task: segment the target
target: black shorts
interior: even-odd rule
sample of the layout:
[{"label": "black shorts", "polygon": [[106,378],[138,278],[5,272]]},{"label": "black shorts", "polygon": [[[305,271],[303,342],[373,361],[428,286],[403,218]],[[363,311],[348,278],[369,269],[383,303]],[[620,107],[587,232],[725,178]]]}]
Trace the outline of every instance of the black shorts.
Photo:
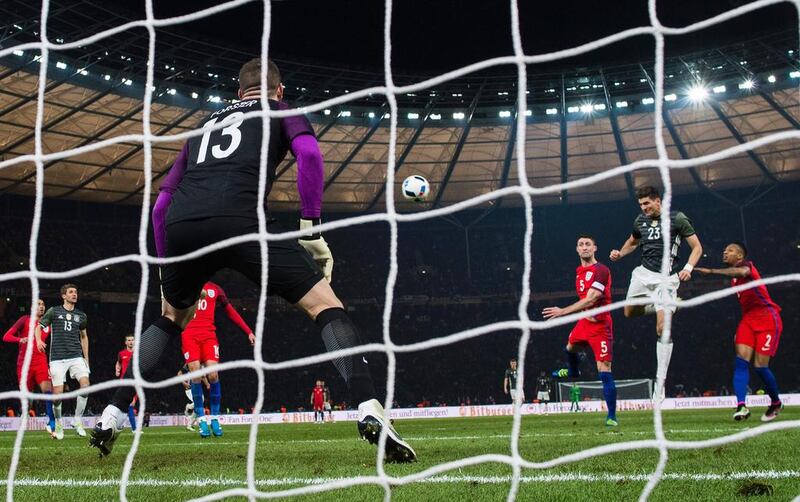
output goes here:
[{"label": "black shorts", "polygon": [[[163,297],[175,308],[184,309],[193,305],[198,299],[203,286],[218,270],[226,268],[237,270],[259,286],[261,279],[261,259],[260,244],[255,241],[224,248],[191,260],[167,264],[161,267],[161,284]],[[324,275],[309,253],[293,239],[268,242],[268,294],[280,296],[290,303],[297,303]],[[213,243],[232,237],[258,232],[258,223],[256,219],[237,217],[217,217],[176,222],[166,226],[166,257],[183,255]],[[281,230],[276,222],[268,223],[268,231],[278,234]]]}]

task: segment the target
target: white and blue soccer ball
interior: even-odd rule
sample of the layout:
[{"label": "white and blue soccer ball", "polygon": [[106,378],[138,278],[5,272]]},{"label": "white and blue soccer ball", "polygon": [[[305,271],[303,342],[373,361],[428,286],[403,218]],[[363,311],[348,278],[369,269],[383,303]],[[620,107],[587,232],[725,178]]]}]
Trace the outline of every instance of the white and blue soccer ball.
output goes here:
[{"label": "white and blue soccer ball", "polygon": [[427,198],[430,191],[430,185],[427,179],[419,175],[413,175],[408,177],[403,181],[402,188],[402,194],[407,199],[416,202],[422,202]]}]

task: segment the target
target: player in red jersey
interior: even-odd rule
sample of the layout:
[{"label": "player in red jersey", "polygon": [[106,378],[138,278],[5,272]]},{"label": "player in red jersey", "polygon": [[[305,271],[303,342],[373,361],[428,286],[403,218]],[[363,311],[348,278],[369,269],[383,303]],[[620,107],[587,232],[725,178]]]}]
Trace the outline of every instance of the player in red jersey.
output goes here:
[{"label": "player in red jersey", "polygon": [[[115,375],[121,379],[124,378],[125,373],[129,364],[133,357],[134,341],[134,335],[130,334],[125,336],[125,348],[119,351],[117,361],[115,367]],[[136,431],[136,413],[135,406],[138,400],[138,396],[135,396],[128,408],[128,416],[131,427],[132,430]]]},{"label": "player in red jersey", "polygon": [[[30,315],[24,315],[18,319],[12,327],[7,330],[3,337],[4,342],[18,344],[17,374],[20,390],[23,386],[22,375],[23,366],[28,340],[33,339],[33,331],[29,330],[30,324]],[[32,350],[26,385],[28,390],[34,389],[37,385],[42,393],[52,393],[52,384],[49,373],[49,366],[46,353],[35,349]],[[53,412],[53,401],[47,400],[46,405],[46,412],[49,419],[47,427],[48,432],[52,434],[55,428],[55,420]],[[35,320],[39,319],[45,312],[44,300],[38,299]],[[49,327],[42,330],[42,340],[45,341],[49,335]],[[39,323],[35,322],[34,327]]]},{"label": "player in red jersey", "polygon": [[[570,334],[566,348],[569,367],[552,372],[554,377],[580,377],[578,345],[589,345],[594,353],[598,372],[603,385],[603,391],[608,409],[606,425],[614,427],[618,425],[616,418],[616,387],[611,369],[613,337],[612,326],[612,317],[609,311],[580,319]],[[609,268],[595,259],[597,248],[595,238],[589,235],[581,234],[578,239],[576,248],[581,264],[576,270],[576,291],[580,300],[565,308],[549,307],[543,310],[544,319],[550,319],[559,317],[595,307],[600,307],[611,303],[611,276]]]},{"label": "player in red jersey", "polygon": [[[765,285],[761,285],[737,293],[742,312],[742,318],[738,326],[735,337],[736,356],[733,383],[734,390],[737,398],[737,407],[733,418],[738,421],[747,419],[751,414],[745,404],[749,375],[749,367],[752,360],[756,372],[762,380],[771,399],[771,403],[761,418],[764,423],[776,418],[782,406],[776,380],[768,366],[771,357],[775,356],[783,327],[780,315],[780,308],[771,298]],[[723,261],[728,267],[720,269],[704,268],[695,268],[700,273],[706,275],[712,274],[731,277],[731,286],[743,285],[762,278],[752,261],[746,260],[747,250],[744,244],[734,241],[726,247],[723,253]]]},{"label": "player in red jersey", "polygon": [[[202,365],[209,367],[219,363],[219,343],[216,335],[215,318],[215,309],[217,302],[224,306],[227,315],[248,337],[251,345],[255,344],[255,335],[228,300],[227,296],[220,286],[209,281],[203,287],[194,316],[182,333],[182,351],[189,370],[198,371]],[[192,380],[191,386],[195,412],[199,420],[200,437],[206,438],[212,434],[217,437],[222,436],[222,429],[218,418],[221,400],[221,387],[217,371],[207,374],[209,385],[210,417],[206,417],[204,411],[202,379],[198,378]]]},{"label": "player in red jersey", "polygon": [[320,424],[324,422],[324,414],[323,410],[324,404],[324,389],[321,381],[317,379],[315,386],[312,391],[310,402],[313,408],[314,412],[315,423],[319,423]]}]

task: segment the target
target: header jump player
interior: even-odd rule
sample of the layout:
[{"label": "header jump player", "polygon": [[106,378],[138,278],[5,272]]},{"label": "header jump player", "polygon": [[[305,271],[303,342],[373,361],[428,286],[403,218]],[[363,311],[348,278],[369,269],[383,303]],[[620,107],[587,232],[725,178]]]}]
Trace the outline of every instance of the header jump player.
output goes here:
[{"label": "header jump player", "polygon": [[[734,390],[737,398],[737,408],[733,416],[738,421],[747,419],[751,414],[745,402],[749,378],[749,367],[752,360],[756,372],[762,380],[771,399],[771,403],[760,419],[764,422],[773,421],[783,406],[779,395],[777,383],[773,373],[769,368],[769,361],[776,353],[783,327],[779,306],[771,299],[766,286],[762,285],[737,293],[742,312],[742,318],[738,326],[735,337],[735,346],[736,356],[733,383]],[[699,267],[695,270],[703,275],[714,274],[731,278],[731,286],[739,286],[762,278],[752,261],[746,260],[747,250],[744,244],[735,242],[728,245],[723,252],[723,262],[729,267],[720,269],[704,268]]]},{"label": "header jump player", "polygon": [[[22,386],[22,370],[28,342],[34,340],[35,327],[39,319],[45,313],[45,304],[40,298],[37,302],[37,308],[35,314],[35,320],[34,331],[29,331],[30,316],[24,315],[18,319],[10,329],[3,336],[3,342],[18,344],[17,374],[20,390]],[[45,353],[33,347],[27,378],[27,389],[32,390],[37,384],[43,393],[52,394],[52,383],[50,378],[47,357]],[[48,419],[47,431],[52,435],[55,430],[55,420],[53,412],[53,401],[46,400],[46,412]],[[49,328],[42,330],[41,339],[46,342],[49,332]]]},{"label": "header jump player", "polygon": [[[244,121],[244,113],[261,111],[262,92],[267,93],[271,110],[287,110],[290,106],[281,102],[284,89],[277,66],[269,61],[267,89],[261,89],[261,61],[254,59],[244,64],[239,73],[239,101],[212,113],[204,124],[205,134],[188,140],[163,183],[153,213],[158,251],[168,257],[179,256],[224,239],[259,232],[257,213],[258,193],[263,122],[261,116]],[[297,159],[297,181],[301,204],[300,229],[309,232],[298,241],[272,241],[268,242],[269,294],[281,296],[315,321],[328,351],[354,347],[362,343],[358,332],[329,284],[333,263],[332,256],[324,237],[309,229],[320,221],[324,174],[323,160],[312,126],[303,115],[267,121],[270,128],[267,164],[267,195],[276,176],[276,168],[290,149]],[[195,259],[168,264],[162,267],[161,283],[164,299],[161,316],[141,334],[140,370],[146,375],[156,366],[170,338],[179,336],[191,317],[203,286],[216,271],[228,267],[238,270],[257,285],[261,279],[261,255],[259,242],[247,242],[216,251]],[[348,385],[352,403],[359,403],[358,431],[362,438],[377,445],[382,428],[387,428],[386,457],[388,461],[407,462],[416,460],[416,453],[394,430],[376,396],[366,358],[361,354],[334,359],[334,364]],[[116,436],[119,416],[133,397],[133,388],[119,388],[93,431],[90,445],[98,448],[103,456],[109,454]],[[281,230],[273,222],[269,229],[272,234]],[[214,124],[224,127],[212,131]]]},{"label": "header jump player", "polygon": [[[568,368],[557,370],[553,375],[560,378],[580,376],[578,345],[589,345],[594,354],[600,379],[603,384],[603,392],[608,411],[606,425],[612,427],[617,426],[616,413],[616,387],[611,368],[613,339],[612,318],[608,311],[597,315],[580,319],[570,334],[565,350],[568,362]],[[580,265],[576,270],[576,292],[580,300],[565,308],[549,307],[543,310],[544,319],[550,319],[570,314],[591,308],[604,306],[611,303],[611,276],[609,268],[595,259],[597,248],[595,238],[585,234],[578,237],[576,250],[580,258]]]},{"label": "header jump player", "polygon": [[[652,299],[654,303],[646,306],[638,305],[625,305],[623,314],[628,318],[655,312],[657,317],[656,329],[658,338],[656,345],[657,366],[656,383],[653,400],[663,401],[665,394],[665,387],[660,387],[658,381],[666,379],[668,366],[672,355],[673,343],[671,338],[662,343],[661,337],[664,325],[664,308],[674,313],[675,307],[656,303],[656,300],[662,300],[665,293],[668,300],[677,301],[677,292],[680,282],[685,282],[691,279],[691,272],[702,256],[702,246],[690,221],[684,213],[675,211],[670,213],[671,229],[671,244],[668,282],[662,286],[661,269],[664,246],[661,223],[661,195],[655,187],[647,186],[637,189],[637,197],[642,213],[635,218],[631,234],[621,248],[612,250],[610,254],[611,261],[618,261],[640,247],[642,252],[642,264],[633,270],[626,299],[645,297]],[[681,243],[685,240],[691,249],[690,256],[681,270],[677,269],[678,253]]]}]

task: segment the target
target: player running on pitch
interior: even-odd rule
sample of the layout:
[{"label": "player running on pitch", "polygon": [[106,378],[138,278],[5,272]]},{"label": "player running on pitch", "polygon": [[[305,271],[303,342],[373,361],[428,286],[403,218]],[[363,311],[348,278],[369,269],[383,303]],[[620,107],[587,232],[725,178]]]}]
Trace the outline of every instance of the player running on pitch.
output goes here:
[{"label": "player running on pitch", "polygon": [[[28,341],[34,339],[34,332],[29,330],[30,316],[23,314],[3,336],[3,342],[18,344],[17,374],[19,385],[22,390],[22,370]],[[52,394],[52,383],[50,378],[47,357],[45,353],[38,350],[33,346],[27,378],[27,389],[31,390],[38,386],[42,393]],[[53,401],[46,400],[46,412],[48,419],[47,430],[50,434],[54,434],[55,428],[55,418],[53,412]],[[45,312],[44,300],[38,299],[34,322],[37,324],[39,319]],[[48,327],[42,333],[42,340],[46,342],[50,331]]]},{"label": "player running on pitch", "polygon": [[[267,69],[267,89],[261,89],[261,60],[255,59],[243,65],[239,73],[240,101],[212,113],[205,122],[203,135],[188,140],[163,183],[153,213],[159,256],[177,257],[225,239],[259,232],[258,207],[266,202],[258,198],[264,120],[259,116],[244,121],[245,112],[257,112],[262,109],[262,94],[266,94],[271,110],[287,110],[289,106],[281,102],[284,87],[277,66],[270,61]],[[358,332],[329,284],[333,263],[331,252],[321,234],[310,229],[320,221],[324,174],[323,159],[310,121],[301,115],[270,120],[269,143],[266,162],[266,195],[276,175],[276,168],[290,149],[297,159],[297,179],[301,210],[299,226],[306,234],[298,241],[268,241],[268,294],[281,296],[315,321],[328,351],[347,349],[363,344]],[[251,241],[224,248],[190,260],[167,264],[162,267],[161,285],[164,298],[161,316],[141,334],[140,370],[146,375],[156,366],[170,338],[178,336],[191,317],[203,285],[218,270],[229,267],[238,270],[256,284],[261,282],[261,244]],[[383,428],[387,430],[386,455],[387,461],[408,462],[417,459],[414,450],[397,434],[377,398],[366,357],[362,353],[337,358],[332,361],[350,389],[350,402],[359,403],[358,431],[361,437],[376,445]],[[107,456],[113,446],[121,411],[132,398],[133,388],[119,388],[93,431],[91,445]],[[275,224],[271,222],[270,233],[280,232]]]},{"label": "player running on pitch", "polygon": [[[210,281],[204,284],[194,315],[183,331],[181,337],[182,351],[189,371],[198,371],[202,366],[209,367],[217,365],[220,358],[219,344],[216,334],[215,313],[217,302],[224,306],[227,316],[247,335],[251,345],[255,344],[255,335],[230,302],[221,287]],[[221,404],[221,386],[218,373],[215,371],[207,374],[207,382],[209,386],[209,399],[210,417],[205,417],[205,411],[203,387],[204,383],[200,378],[192,379],[191,390],[195,413],[199,421],[199,433],[201,438],[208,438],[212,433],[216,437],[221,437],[223,433],[219,420]]]},{"label": "player running on pitch", "polygon": [[[637,199],[642,212],[635,218],[631,234],[621,248],[612,250],[610,254],[611,261],[618,261],[633,252],[637,247],[641,248],[642,256],[642,264],[633,270],[626,299],[648,297],[655,303],[646,306],[638,305],[625,305],[623,314],[628,318],[655,312],[657,319],[656,331],[658,338],[656,345],[657,367],[656,382],[653,399],[661,401],[665,398],[665,386],[660,386],[658,381],[665,380],[673,349],[672,339],[662,341],[661,336],[664,328],[665,308],[674,313],[675,307],[656,303],[656,300],[677,300],[677,292],[680,282],[691,280],[691,272],[702,256],[702,246],[689,218],[682,212],[672,211],[669,216],[671,221],[670,273],[666,284],[662,284],[661,269],[664,245],[661,222],[661,199],[659,191],[655,187],[647,186],[637,189]],[[690,246],[691,252],[686,264],[679,271],[678,266],[678,251],[683,240]]]},{"label": "player running on pitch", "polygon": [[[43,353],[47,347],[41,334],[45,328],[50,328],[50,357],[49,370],[53,385],[53,393],[57,395],[62,394],[67,373],[79,382],[81,388],[89,387],[89,346],[87,330],[87,315],[76,307],[78,296],[77,287],[73,284],[65,284],[60,288],[63,304],[49,309],[40,319],[35,331],[35,337],[38,350]],[[82,423],[82,418],[89,396],[78,396],[75,412],[74,429],[81,438],[87,436]],[[58,400],[53,406],[56,421],[55,434],[56,439],[63,440],[62,401]]]},{"label": "player running on pitch", "polygon": [[[603,392],[608,411],[605,425],[613,427],[618,425],[616,417],[616,387],[611,368],[613,339],[612,318],[609,311],[580,319],[570,334],[565,350],[569,367],[555,371],[553,375],[560,378],[569,377],[580,377],[579,361],[579,345],[589,345],[594,353],[599,376],[603,386]],[[612,285],[610,269],[596,260],[597,245],[594,237],[583,234],[578,237],[576,250],[580,258],[580,265],[576,270],[576,292],[580,300],[565,308],[551,307],[543,309],[544,319],[551,319],[578,312],[594,307],[600,307],[611,303],[611,289]]]},{"label": "player running on pitch", "polygon": [[[115,365],[115,375],[120,379],[124,378],[128,366],[133,356],[134,342],[134,335],[127,335],[125,338],[125,348],[119,351],[117,361]],[[136,415],[135,406],[139,396],[135,396],[127,409],[127,413],[132,430],[136,430]]]},{"label": "player running on pitch", "polygon": [[[738,421],[747,419],[751,414],[745,402],[749,378],[749,368],[752,360],[755,371],[764,383],[771,402],[761,419],[765,423],[776,418],[783,406],[780,398],[776,379],[769,367],[770,360],[776,354],[783,326],[779,307],[771,298],[765,285],[761,285],[737,293],[742,312],[742,318],[738,326],[735,337],[735,346],[736,356],[733,380],[733,385],[737,400],[737,408],[733,416]],[[723,261],[728,267],[720,269],[697,267],[696,271],[704,275],[713,274],[731,278],[731,286],[739,286],[762,278],[752,261],[746,260],[747,250],[744,244],[735,242],[728,245],[723,252]]]}]

